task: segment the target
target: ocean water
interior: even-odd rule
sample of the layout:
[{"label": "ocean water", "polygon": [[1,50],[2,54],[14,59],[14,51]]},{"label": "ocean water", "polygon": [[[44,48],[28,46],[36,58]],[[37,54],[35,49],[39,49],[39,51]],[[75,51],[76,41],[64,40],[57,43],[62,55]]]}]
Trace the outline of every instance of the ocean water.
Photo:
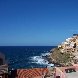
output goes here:
[{"label": "ocean water", "polygon": [[6,60],[7,58],[7,62],[8,64],[10,69],[13,68],[13,69],[24,68],[35,68],[38,67],[36,68],[41,67],[46,67],[48,65],[48,61],[41,56],[45,56],[45,55],[49,54],[49,51],[56,46],[0,46],[0,53],[1,51],[4,55],[5,53]]}]

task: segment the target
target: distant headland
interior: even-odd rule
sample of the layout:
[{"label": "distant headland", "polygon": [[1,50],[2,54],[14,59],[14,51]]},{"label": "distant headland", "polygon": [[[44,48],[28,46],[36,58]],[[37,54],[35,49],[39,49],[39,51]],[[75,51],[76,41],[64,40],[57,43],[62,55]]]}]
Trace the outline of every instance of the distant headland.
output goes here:
[{"label": "distant headland", "polygon": [[70,66],[71,65],[72,66],[74,64],[78,64],[78,34],[73,34],[73,36],[68,38],[63,42],[59,45],[57,45],[59,46],[55,48],[50,51],[50,56],[49,54],[50,61],[52,61],[54,63],[61,64],[59,65],[66,66]]}]

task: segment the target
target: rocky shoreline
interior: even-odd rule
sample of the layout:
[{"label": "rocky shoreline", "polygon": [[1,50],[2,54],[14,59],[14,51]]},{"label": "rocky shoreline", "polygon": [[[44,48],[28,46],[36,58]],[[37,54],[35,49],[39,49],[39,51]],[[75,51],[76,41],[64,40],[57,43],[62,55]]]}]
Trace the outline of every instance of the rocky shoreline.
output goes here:
[{"label": "rocky shoreline", "polygon": [[57,45],[59,46],[55,48],[50,50],[50,51],[49,55],[46,55],[46,59],[48,60],[49,64],[54,64],[54,66],[61,66],[59,67],[63,66],[61,67],[66,66],[72,66],[74,64],[78,64],[78,34],[74,34],[76,35],[72,35],[74,36],[67,39],[59,45]]},{"label": "rocky shoreline", "polygon": [[48,61],[49,63],[47,64],[54,64],[54,66],[60,67],[63,66],[61,67],[65,66],[57,62],[55,62],[51,56],[53,52],[53,50],[52,52],[53,48],[49,53],[49,55],[43,56],[42,55],[43,59],[44,59]]}]

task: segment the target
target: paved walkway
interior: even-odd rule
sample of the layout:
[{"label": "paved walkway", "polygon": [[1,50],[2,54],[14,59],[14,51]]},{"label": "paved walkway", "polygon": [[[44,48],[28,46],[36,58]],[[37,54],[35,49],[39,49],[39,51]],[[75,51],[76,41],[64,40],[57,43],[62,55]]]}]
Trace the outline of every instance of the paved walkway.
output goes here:
[{"label": "paved walkway", "polygon": [[71,73],[66,73],[66,75],[67,77],[65,78],[78,78],[78,72],[73,72]]},{"label": "paved walkway", "polygon": [[[65,74],[65,78],[78,78],[78,71],[74,72],[68,73],[63,73]],[[50,73],[50,77],[45,77],[48,78],[54,78],[53,72],[53,68],[51,67],[48,68]]]}]

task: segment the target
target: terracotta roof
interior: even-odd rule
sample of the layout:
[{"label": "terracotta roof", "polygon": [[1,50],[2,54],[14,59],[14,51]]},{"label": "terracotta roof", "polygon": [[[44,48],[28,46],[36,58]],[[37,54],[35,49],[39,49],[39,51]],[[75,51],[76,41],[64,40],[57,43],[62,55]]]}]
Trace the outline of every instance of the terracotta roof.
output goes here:
[{"label": "terracotta roof", "polygon": [[32,69],[17,69],[17,73],[18,77],[16,78],[28,78],[41,77],[42,75],[46,76],[44,75],[48,75],[49,71],[47,68],[34,68]]}]

